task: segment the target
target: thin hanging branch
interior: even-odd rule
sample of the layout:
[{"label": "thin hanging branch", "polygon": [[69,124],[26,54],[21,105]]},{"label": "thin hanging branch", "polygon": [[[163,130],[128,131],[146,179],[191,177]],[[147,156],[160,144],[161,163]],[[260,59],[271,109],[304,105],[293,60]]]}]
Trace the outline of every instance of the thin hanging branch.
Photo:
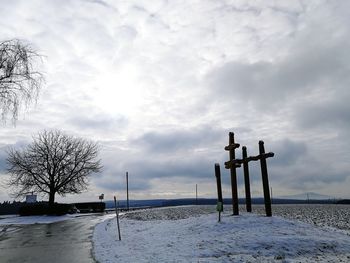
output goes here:
[{"label": "thin hanging branch", "polygon": [[39,92],[44,82],[43,74],[36,69],[36,61],[42,57],[29,45],[24,43],[17,39],[13,39],[0,42],[0,112],[2,121],[5,121],[8,115],[10,115],[14,124],[17,120],[19,111],[22,106],[26,107],[37,100]]}]

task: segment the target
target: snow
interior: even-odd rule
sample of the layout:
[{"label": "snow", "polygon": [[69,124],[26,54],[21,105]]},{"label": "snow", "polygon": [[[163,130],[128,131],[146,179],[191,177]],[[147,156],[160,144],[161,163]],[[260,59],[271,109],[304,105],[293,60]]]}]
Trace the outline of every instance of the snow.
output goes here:
[{"label": "snow", "polygon": [[[323,227],[328,228],[334,228],[345,233],[350,232],[350,205],[328,204],[284,204],[282,205],[273,205],[273,214],[285,218]],[[254,212],[258,214],[265,214],[265,210],[263,205],[254,205]]]},{"label": "snow", "polygon": [[[94,256],[100,262],[246,262],[350,262],[350,235],[324,228],[300,222],[284,219],[280,217],[267,217],[260,215],[246,213],[239,216],[232,216],[226,213],[222,216],[222,222],[217,222],[217,214],[195,214],[191,217],[186,216],[174,221],[174,216],[169,216],[171,209],[156,209],[154,213],[159,215],[160,220],[149,216],[153,212],[146,211],[123,216],[120,218],[122,241],[118,241],[116,222],[115,218],[108,219],[96,225],[93,236],[94,250]],[[172,210],[179,211],[179,207]]]}]

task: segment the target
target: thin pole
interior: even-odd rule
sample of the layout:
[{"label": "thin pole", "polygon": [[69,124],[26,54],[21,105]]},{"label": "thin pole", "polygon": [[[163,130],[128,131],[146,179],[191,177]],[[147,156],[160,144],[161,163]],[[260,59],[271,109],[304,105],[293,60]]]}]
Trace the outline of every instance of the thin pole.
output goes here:
[{"label": "thin pole", "polygon": [[198,192],[197,183],[196,186],[196,205],[198,205]]},{"label": "thin pole", "polygon": [[129,191],[128,176],[128,172],[126,172],[126,178],[127,192],[127,209],[129,212]]},{"label": "thin pole", "polygon": [[116,198],[116,196],[114,196],[115,209],[117,221],[117,225],[118,231],[119,241],[121,241],[121,235],[120,230],[119,217],[118,208]]},{"label": "thin pole", "polygon": [[271,204],[273,204],[273,196],[272,187],[270,187],[271,195]]}]

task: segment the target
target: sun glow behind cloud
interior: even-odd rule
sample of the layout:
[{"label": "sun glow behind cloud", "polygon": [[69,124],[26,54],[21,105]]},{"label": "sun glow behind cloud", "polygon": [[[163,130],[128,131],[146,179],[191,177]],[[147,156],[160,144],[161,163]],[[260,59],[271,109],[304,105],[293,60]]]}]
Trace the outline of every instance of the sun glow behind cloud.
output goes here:
[{"label": "sun glow behind cloud", "polygon": [[96,94],[93,96],[97,107],[101,108],[105,112],[112,114],[133,115],[145,102],[145,90],[139,80],[139,73],[136,67],[131,64],[124,64],[117,69],[106,70],[107,72],[100,74],[96,78],[94,85],[96,88]]}]

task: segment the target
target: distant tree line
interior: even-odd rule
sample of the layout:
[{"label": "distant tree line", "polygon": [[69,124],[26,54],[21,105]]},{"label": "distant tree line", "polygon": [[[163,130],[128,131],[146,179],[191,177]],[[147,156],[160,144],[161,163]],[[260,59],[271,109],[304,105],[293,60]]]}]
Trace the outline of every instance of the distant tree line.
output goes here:
[{"label": "distant tree line", "polygon": [[22,207],[25,203],[26,202],[21,202],[13,201],[12,203],[9,201],[5,201],[2,203],[0,203],[0,215],[13,214],[18,214],[20,207]]}]

